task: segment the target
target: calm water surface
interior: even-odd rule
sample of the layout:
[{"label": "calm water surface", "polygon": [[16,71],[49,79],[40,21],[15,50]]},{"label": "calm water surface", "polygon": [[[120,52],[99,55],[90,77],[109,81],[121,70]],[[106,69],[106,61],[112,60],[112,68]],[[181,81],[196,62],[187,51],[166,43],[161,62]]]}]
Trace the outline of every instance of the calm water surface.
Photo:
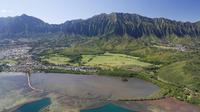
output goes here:
[{"label": "calm water surface", "polygon": [[[138,79],[132,78],[127,82],[123,82],[120,78],[114,77],[99,76],[91,75],[77,75],[69,74],[47,73],[35,73],[31,75],[31,79],[32,85],[36,88],[43,90],[43,92],[39,92],[33,91],[27,86],[27,76],[23,73],[0,73],[0,111],[5,110],[18,106],[27,102],[33,101],[37,99],[42,99],[43,97],[47,97],[51,98],[51,107],[57,109],[73,107],[71,108],[76,108],[87,106],[93,103],[100,101],[122,99],[124,99],[149,96],[160,89],[151,83]],[[43,100],[38,103],[29,103],[21,109],[25,109],[31,105],[35,105],[42,108],[49,104],[48,100]],[[62,112],[61,110],[58,111]]]},{"label": "calm water surface", "polygon": [[79,111],[81,112],[137,112],[132,110],[131,110],[118,106],[120,105],[110,104],[106,104],[106,105],[96,108],[83,110]]},{"label": "calm water surface", "polygon": [[50,98],[44,98],[42,99],[28,103],[25,104],[19,107],[16,111],[17,112],[38,112],[44,108],[51,104],[51,102]]},{"label": "calm water surface", "polygon": [[37,87],[37,88],[45,90],[51,92],[55,92],[55,91],[60,93],[65,94],[72,96],[79,96],[79,97],[88,95],[88,94],[92,95],[101,96],[110,96],[111,99],[119,99],[132,98],[148,96],[155,92],[159,90],[159,87],[143,80],[138,79],[134,78],[129,79],[129,81],[125,82],[121,81],[121,79],[116,77],[97,76],[93,75],[81,75],[63,74],[47,73],[49,74],[43,73],[38,73],[36,74],[32,74],[31,79],[33,83],[33,86]]}]

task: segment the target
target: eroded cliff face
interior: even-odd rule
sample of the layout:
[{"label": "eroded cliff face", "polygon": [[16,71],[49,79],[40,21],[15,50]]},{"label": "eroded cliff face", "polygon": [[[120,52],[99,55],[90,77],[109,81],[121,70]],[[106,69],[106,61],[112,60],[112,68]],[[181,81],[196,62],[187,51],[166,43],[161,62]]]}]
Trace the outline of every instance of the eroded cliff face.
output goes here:
[{"label": "eroded cliff face", "polygon": [[194,23],[186,22],[180,22],[167,19],[163,18],[150,18],[142,16],[136,14],[120,13],[113,13],[109,14],[103,14],[97,15],[85,20],[76,20],[66,21],[65,23],[61,24],[49,24],[37,18],[29,16],[24,14],[20,16],[4,18],[0,18],[0,36],[3,37],[11,37],[17,35],[25,36],[30,35],[44,34],[55,33],[62,33],[71,35],[88,36],[102,36],[115,35],[119,36],[128,35],[135,38],[139,38],[143,36],[153,35],[160,38],[163,38],[169,35],[175,35],[179,37],[189,36],[190,37],[199,37],[200,35],[200,26],[199,22]]}]

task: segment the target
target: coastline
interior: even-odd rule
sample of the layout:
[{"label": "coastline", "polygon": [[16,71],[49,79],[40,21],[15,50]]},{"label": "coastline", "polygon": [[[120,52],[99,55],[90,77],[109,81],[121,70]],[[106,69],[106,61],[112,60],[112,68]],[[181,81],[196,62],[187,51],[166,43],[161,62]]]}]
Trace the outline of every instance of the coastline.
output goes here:
[{"label": "coastline", "polygon": [[[22,104],[18,105],[8,110],[6,110],[6,112],[16,112],[18,108],[18,109],[23,106],[27,104],[33,103],[47,98],[51,100],[49,97],[41,97],[41,98],[32,99],[33,99]],[[46,106],[45,107],[41,108],[42,111],[43,109],[47,108],[49,105]],[[51,101],[50,102],[51,102]],[[51,104],[50,104],[51,105]]]},{"label": "coastline", "polygon": [[[167,97],[163,96],[162,98],[162,96],[158,98],[149,98],[143,97],[145,98],[128,99],[120,99],[113,101],[115,100],[108,100],[104,102],[103,102],[100,104],[95,104],[91,106],[85,108],[94,108],[105,105],[109,103],[124,102],[124,103],[127,102],[152,102],[156,101],[154,102],[161,101],[166,99],[170,99],[172,97]],[[9,74],[17,73],[19,75],[10,75],[12,76],[25,75],[24,73],[18,72],[9,72]],[[105,77],[113,77],[113,76],[97,75],[88,75],[89,76],[93,76],[91,77],[95,76],[96,78],[96,76]],[[142,79],[137,77],[132,77],[135,79],[143,80],[150,83],[155,84],[147,80]],[[31,83],[30,78],[27,74],[27,81],[30,81],[29,86],[31,85],[32,87]],[[13,109],[16,109],[18,107],[18,108],[23,105],[27,103],[30,103],[31,101],[18,106],[15,108]],[[60,75],[60,73],[51,73],[49,74],[56,75]],[[67,75],[65,72],[65,74],[61,73],[61,75]],[[84,76],[85,76],[87,75],[77,74],[79,75]],[[69,75],[73,75],[75,76],[76,74],[71,74]],[[120,80],[120,77],[116,77],[114,78],[119,78]],[[177,100],[177,98],[173,97],[173,98]],[[7,73],[5,72],[3,72],[3,74]],[[30,87],[33,91],[34,89]],[[35,87],[36,91],[37,93],[37,90]],[[44,73],[44,74],[48,75],[45,73]],[[33,75],[35,74],[34,72]],[[41,74],[43,74],[42,72]],[[2,75],[4,76],[6,75]],[[190,105],[192,105],[191,103]],[[84,107],[83,109],[85,109]]]},{"label": "coastline", "polygon": [[40,89],[38,89],[32,86],[30,78],[31,77],[27,74],[26,73],[27,79],[27,80],[29,88],[30,88],[35,91],[42,92],[44,91]]}]

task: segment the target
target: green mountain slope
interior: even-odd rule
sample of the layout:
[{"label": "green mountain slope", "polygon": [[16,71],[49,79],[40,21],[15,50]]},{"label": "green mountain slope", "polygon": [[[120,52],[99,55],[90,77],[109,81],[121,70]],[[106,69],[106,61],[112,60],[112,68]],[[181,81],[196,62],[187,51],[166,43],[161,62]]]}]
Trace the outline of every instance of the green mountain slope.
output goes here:
[{"label": "green mountain slope", "polygon": [[165,66],[159,70],[158,74],[159,78],[170,83],[177,84],[175,85],[185,86],[191,89],[198,91],[200,90],[200,65],[199,61],[195,60],[197,61],[191,60],[193,61],[184,61],[173,63],[167,66]]},{"label": "green mountain slope", "polygon": [[50,24],[46,23],[41,20],[31,16],[25,15],[25,14],[20,16],[4,18],[0,18],[0,36],[3,37],[13,37],[17,35],[29,37],[29,36],[41,34],[60,33],[62,33],[66,35],[76,35],[89,37],[96,36],[100,37],[104,36],[104,37],[112,35],[117,36],[122,36],[127,35],[131,37],[138,38],[146,36],[155,36],[160,38],[165,37],[171,35],[175,35],[179,37],[187,37],[185,36],[194,37],[199,37],[200,35],[200,31],[199,22],[195,23],[185,22],[181,22],[167,19],[163,18],[150,18],[142,16],[136,14],[120,13],[113,13],[109,14],[103,14],[97,15],[85,20],[76,20],[66,21],[65,23],[61,24]]}]

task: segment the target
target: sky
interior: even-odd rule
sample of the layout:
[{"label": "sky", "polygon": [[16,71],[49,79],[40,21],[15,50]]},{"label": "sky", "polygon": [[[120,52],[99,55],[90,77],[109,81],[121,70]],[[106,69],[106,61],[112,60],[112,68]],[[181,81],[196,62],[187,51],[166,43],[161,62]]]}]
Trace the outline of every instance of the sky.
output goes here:
[{"label": "sky", "polygon": [[200,0],[1,0],[0,3],[0,17],[15,16],[23,14],[25,14],[39,18],[46,22],[53,24],[57,24],[62,23],[68,20],[77,19],[86,19],[95,15],[102,13],[108,13],[117,12],[132,13],[141,15],[153,18],[159,17],[163,17],[179,21],[188,21],[193,22],[200,21]]}]

